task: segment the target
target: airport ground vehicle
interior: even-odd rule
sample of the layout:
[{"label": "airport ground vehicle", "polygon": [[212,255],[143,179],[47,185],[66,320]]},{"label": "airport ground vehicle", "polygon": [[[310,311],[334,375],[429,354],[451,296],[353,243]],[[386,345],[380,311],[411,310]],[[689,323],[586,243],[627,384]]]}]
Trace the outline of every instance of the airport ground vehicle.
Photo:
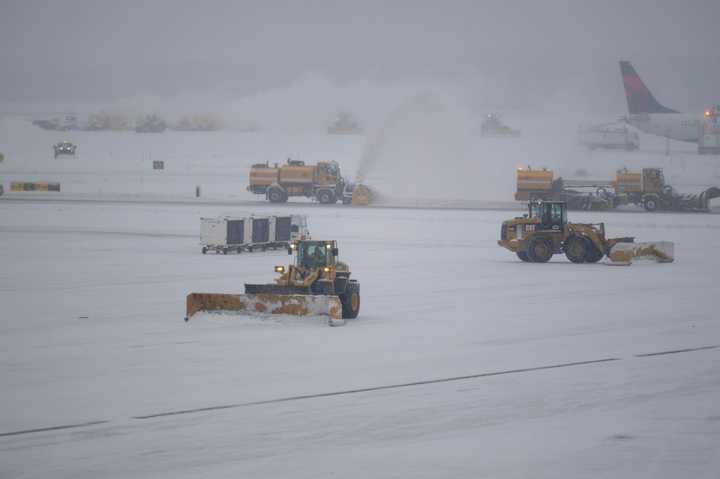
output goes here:
[{"label": "airport ground vehicle", "polygon": [[311,239],[307,224],[307,218],[303,215],[286,215],[284,216],[259,216],[235,217],[201,218],[201,235],[202,253],[205,254],[210,251],[225,254],[232,252],[240,253],[244,251],[251,252],[258,250],[285,248],[293,241]]},{"label": "airport ground vehicle", "polygon": [[670,185],[666,184],[662,168],[645,168],[640,172],[633,172],[623,169],[617,171],[615,179],[611,180],[554,178],[554,173],[548,169],[537,170],[527,167],[517,169],[517,187],[515,200],[526,201],[538,199],[566,202],[569,209],[578,209],[597,210],[612,209],[625,204],[633,204],[644,207],[648,211],[664,210],[671,211],[709,211],[710,200],[720,197],[720,188],[712,187],[696,194],[680,194]]},{"label": "airport ground vehicle", "polygon": [[699,123],[698,146],[698,153],[702,155],[705,154],[720,154],[720,105],[717,105],[712,108],[705,111],[703,120]]},{"label": "airport ground vehicle", "polygon": [[74,156],[77,150],[77,146],[72,143],[68,141],[62,141],[53,145],[54,154],[54,158],[58,158],[60,156]]},{"label": "airport ground vehicle", "polygon": [[501,120],[499,115],[492,113],[486,116],[481,125],[481,136],[486,137],[516,137],[520,136],[520,131],[512,128],[504,124]]},{"label": "airport ground vehicle", "polygon": [[196,115],[184,116],[171,127],[175,130],[180,131],[217,131],[223,129],[223,120],[219,115],[207,114],[194,114]]},{"label": "airport ground vehicle", "polygon": [[637,132],[630,130],[625,124],[609,123],[596,125],[582,126],[578,131],[578,139],[579,143],[591,150],[600,149],[623,149],[629,151],[639,149],[639,137]]},{"label": "airport ground vehicle", "polygon": [[357,121],[352,116],[352,115],[346,112],[340,112],[332,123],[329,125],[327,130],[328,134],[362,134],[362,129]]},{"label": "airport ground vehicle", "polygon": [[[563,202],[547,201],[533,201],[528,203],[528,214],[523,216],[504,221],[501,228],[501,238],[498,242],[499,245],[515,253],[522,261],[542,263],[549,261],[554,254],[564,253],[568,260],[574,263],[595,263],[607,255],[610,261],[620,264],[629,264],[635,257],[651,257],[660,262],[673,262],[673,250],[672,243],[665,242],[655,243],[635,243],[633,237],[607,238],[604,223],[590,224],[570,223],[567,219],[567,205]],[[629,248],[619,247],[616,252],[615,247],[622,243],[631,244]]]},{"label": "airport ground vehicle", "polygon": [[290,196],[300,196],[312,198],[323,204],[333,204],[340,200],[344,203],[366,204],[353,201],[353,194],[357,188],[360,197],[363,192],[369,202],[369,191],[366,186],[358,184],[353,186],[349,193],[347,189],[349,184],[342,176],[337,162],[319,162],[314,165],[307,165],[302,161],[288,159],[286,164],[281,165],[275,164],[271,166],[267,163],[254,164],[250,169],[248,191],[257,194],[264,194],[269,201],[275,203],[286,202]]},{"label": "airport ground vehicle", "polygon": [[360,283],[350,278],[351,274],[349,266],[338,259],[339,252],[335,241],[304,240],[291,243],[288,249],[288,254],[294,254],[294,262],[287,267],[275,266],[275,272],[281,274],[272,284],[245,284],[245,294],[190,293],[187,297],[186,322],[197,312],[228,312],[243,315],[264,315],[275,314],[305,316],[328,316],[331,325],[344,324],[344,319],[357,317],[360,309]]},{"label": "airport ground vehicle", "polygon": [[135,131],[138,133],[162,133],[167,129],[167,125],[165,121],[157,115],[153,114],[141,118],[136,122]]}]

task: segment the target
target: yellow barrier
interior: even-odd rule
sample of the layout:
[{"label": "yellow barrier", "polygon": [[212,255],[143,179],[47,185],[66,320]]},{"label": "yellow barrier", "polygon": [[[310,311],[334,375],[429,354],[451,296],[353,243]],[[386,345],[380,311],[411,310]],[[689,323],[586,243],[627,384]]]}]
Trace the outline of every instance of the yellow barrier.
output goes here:
[{"label": "yellow barrier", "polygon": [[19,182],[15,181],[10,183],[10,190],[14,192],[38,191],[45,192],[60,192],[60,183],[42,182]]}]

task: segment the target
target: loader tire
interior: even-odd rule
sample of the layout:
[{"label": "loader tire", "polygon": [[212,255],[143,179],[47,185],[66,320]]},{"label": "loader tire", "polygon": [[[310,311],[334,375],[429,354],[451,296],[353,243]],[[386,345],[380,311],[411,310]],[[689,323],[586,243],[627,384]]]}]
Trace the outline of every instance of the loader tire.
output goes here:
[{"label": "loader tire", "polygon": [[527,254],[531,262],[544,263],[549,261],[553,254],[551,243],[547,240],[543,238],[534,238],[530,241]]},{"label": "loader tire", "polygon": [[530,260],[526,251],[519,251],[517,252],[516,253],[517,257],[524,262],[530,262]]},{"label": "loader tire", "polygon": [[585,238],[575,235],[571,235],[565,242],[563,249],[568,260],[574,263],[583,263],[586,261],[586,257],[589,250],[589,241]]},{"label": "loader tire", "polygon": [[207,247],[202,247],[202,251],[201,249],[203,255],[206,254],[208,250]]},{"label": "loader tire", "polygon": [[585,262],[590,263],[597,263],[604,255],[604,253],[598,249],[591,241],[588,250],[585,257]]},{"label": "loader tire", "polygon": [[342,319],[353,319],[358,316],[360,308],[360,290],[359,283],[352,281],[347,284],[345,292],[339,296],[342,307]]}]

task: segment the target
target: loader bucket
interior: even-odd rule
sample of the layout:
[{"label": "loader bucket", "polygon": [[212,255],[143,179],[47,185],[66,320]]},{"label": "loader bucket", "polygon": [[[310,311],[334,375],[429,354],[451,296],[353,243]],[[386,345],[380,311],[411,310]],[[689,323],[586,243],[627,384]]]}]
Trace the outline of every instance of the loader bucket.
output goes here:
[{"label": "loader bucket", "polygon": [[188,321],[196,312],[225,312],[250,316],[286,315],[299,316],[327,316],[331,325],[342,324],[342,307],[338,296],[263,293],[259,294],[225,294],[203,293],[192,293],[187,296],[187,308],[185,320]]},{"label": "loader bucket", "polygon": [[612,247],[608,255],[608,264],[617,265],[630,265],[635,259],[648,260],[653,260],[660,263],[668,263],[674,261],[674,243],[670,242],[643,242],[641,243],[618,243]]}]

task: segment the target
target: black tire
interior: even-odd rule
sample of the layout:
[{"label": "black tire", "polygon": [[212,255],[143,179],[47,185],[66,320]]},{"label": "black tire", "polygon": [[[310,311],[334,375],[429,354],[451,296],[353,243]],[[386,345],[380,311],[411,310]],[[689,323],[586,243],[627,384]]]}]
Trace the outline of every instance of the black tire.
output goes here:
[{"label": "black tire", "polygon": [[287,196],[283,190],[277,187],[273,187],[268,190],[267,196],[269,201],[273,203],[281,203],[287,201]]},{"label": "black tire", "polygon": [[342,319],[353,319],[358,316],[360,308],[360,285],[356,282],[352,281],[348,283],[344,293],[339,296],[342,307]]},{"label": "black tire", "polygon": [[585,262],[590,263],[597,263],[605,254],[597,248],[592,242],[589,242],[589,247],[585,257]]},{"label": "black tire", "polygon": [[332,191],[328,190],[322,190],[317,193],[317,200],[322,204],[331,204],[336,202],[336,198],[334,193]]},{"label": "black tire", "polygon": [[653,212],[657,210],[658,206],[658,198],[654,197],[655,196],[652,196],[644,198],[643,203],[645,210],[649,212]]},{"label": "black tire", "polygon": [[202,250],[202,254],[206,254],[208,250],[207,247],[203,247]]},{"label": "black tire", "polygon": [[516,253],[517,257],[524,262],[530,262],[530,260],[526,251],[519,251],[517,252]]},{"label": "black tire", "polygon": [[227,248],[223,248],[222,250],[222,254],[225,255],[227,255],[228,251],[228,249]]},{"label": "black tire", "polygon": [[574,263],[584,263],[589,249],[589,240],[577,235],[571,235],[566,239],[563,249],[568,260]]},{"label": "black tire", "polygon": [[532,262],[544,263],[549,261],[553,254],[551,243],[547,239],[539,237],[541,238],[534,238],[530,241],[528,251],[527,253],[529,258]]}]

